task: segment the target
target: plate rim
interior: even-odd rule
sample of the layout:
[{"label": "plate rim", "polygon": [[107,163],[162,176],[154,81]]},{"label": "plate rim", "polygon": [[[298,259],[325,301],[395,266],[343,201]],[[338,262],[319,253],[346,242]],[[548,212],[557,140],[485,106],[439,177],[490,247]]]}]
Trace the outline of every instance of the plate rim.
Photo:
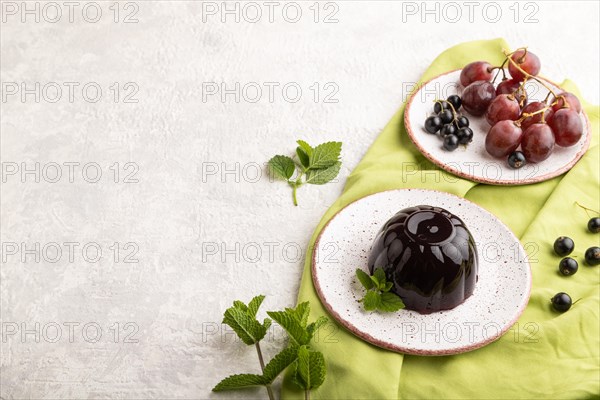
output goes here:
[{"label": "plate rim", "polygon": [[[460,177],[474,182],[502,186],[517,186],[543,182],[561,175],[569,171],[583,156],[589,148],[591,141],[591,123],[587,114],[583,108],[581,112],[585,119],[588,133],[583,147],[569,163],[559,169],[537,177],[527,178],[520,180],[503,180],[492,178],[483,178],[452,167],[439,160],[428,151],[417,141],[416,136],[410,125],[409,116],[409,112],[414,100],[423,87],[433,81],[443,76],[451,74],[463,69],[459,68],[435,76],[419,85],[419,89],[412,93],[406,105],[402,120],[408,135],[411,141],[422,155],[441,169]],[[537,76],[541,79],[564,91],[562,87],[549,79],[541,76]]]},{"label": "plate rim", "polygon": [[[416,188],[403,188],[399,189],[391,189],[373,193],[363,196],[349,203],[335,213],[323,227],[319,233],[315,242],[311,259],[311,272],[313,285],[320,301],[326,310],[335,320],[339,324],[359,338],[380,348],[408,355],[435,356],[456,355],[475,350],[485,346],[499,339],[506,334],[522,315],[529,303],[532,289],[532,271],[529,256],[516,236],[498,217],[476,203],[457,195],[437,190]],[[316,264],[317,250],[323,234],[333,220],[342,212],[352,205],[367,198],[389,192],[409,192],[412,191],[430,192],[456,198],[472,204],[491,216],[505,229],[520,246],[524,255],[524,263],[527,267],[529,277],[523,304],[508,324],[502,326],[499,333],[479,342],[468,345],[450,349],[440,349],[436,350],[418,349],[397,345],[374,337],[368,333],[364,332],[345,319],[327,302],[316,273]]]}]

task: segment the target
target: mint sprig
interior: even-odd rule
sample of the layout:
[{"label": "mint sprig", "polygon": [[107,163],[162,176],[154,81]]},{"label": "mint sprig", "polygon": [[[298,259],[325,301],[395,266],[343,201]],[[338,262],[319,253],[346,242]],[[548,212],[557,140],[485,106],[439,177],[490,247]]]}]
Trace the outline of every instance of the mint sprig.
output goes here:
[{"label": "mint sprig", "polygon": [[266,318],[262,324],[256,319],[257,312],[265,297],[261,295],[253,298],[247,306],[242,301],[234,301],[233,306],[229,308],[225,311],[223,320],[222,322],[230,326],[245,344],[250,345],[258,343],[266,335],[267,331],[271,324],[271,320]]},{"label": "mint sprig", "polygon": [[390,292],[393,286],[393,282],[387,282],[385,272],[381,267],[375,269],[373,275],[369,275],[361,269],[356,269],[356,275],[359,281],[367,291],[364,297],[359,301],[363,303],[363,308],[368,311],[394,312],[404,308],[405,306],[400,297],[395,294]]},{"label": "mint sprig", "polygon": [[259,343],[264,337],[271,324],[271,320],[267,318],[261,324],[256,318],[257,311],[265,298],[261,295],[252,299],[248,305],[240,301],[234,301],[233,306],[225,311],[223,323],[229,324],[246,345],[255,345],[263,374],[235,374],[224,379],[212,389],[216,392],[262,386],[266,387],[270,400],[274,400],[274,396],[271,386],[274,381],[286,368],[293,366],[293,379],[305,392],[305,397],[309,398],[311,389],[319,387],[325,379],[326,369],[323,354],[310,349],[310,343],[316,331],[329,320],[324,316],[309,324],[310,304],[307,302],[301,303],[295,308],[287,308],[282,311],[270,311],[266,313],[285,330],[290,338],[290,344],[275,356],[265,366]]},{"label": "mint sprig", "polygon": [[298,359],[293,373],[292,380],[301,388],[305,390],[305,399],[309,399],[310,390],[320,387],[325,380],[326,372],[326,367],[324,358],[321,352],[310,350],[308,346],[301,346],[298,351]]},{"label": "mint sprig", "polygon": [[293,199],[294,205],[298,205],[296,193],[298,188],[304,184],[324,185],[337,177],[341,168],[341,163],[340,159],[342,144],[341,142],[327,142],[319,145],[314,148],[306,142],[302,140],[298,140],[296,149],[297,161],[288,156],[282,155],[277,155],[270,159],[268,163],[270,172],[273,177],[286,181],[293,188]]}]

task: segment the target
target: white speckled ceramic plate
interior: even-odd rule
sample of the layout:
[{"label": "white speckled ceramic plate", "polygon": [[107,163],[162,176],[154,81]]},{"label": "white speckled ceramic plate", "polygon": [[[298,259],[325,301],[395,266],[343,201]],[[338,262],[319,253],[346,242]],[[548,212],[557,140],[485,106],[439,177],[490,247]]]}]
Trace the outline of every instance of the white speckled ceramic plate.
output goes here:
[{"label": "white speckled ceramic plate", "polygon": [[[332,218],[322,231],[316,243],[312,266],[313,280],[319,296],[329,313],[342,325],[359,337],[377,346],[399,352],[420,355],[443,355],[456,354],[476,349],[496,340],[514,324],[528,303],[531,285],[531,271],[525,250],[513,233],[494,216],[477,205],[459,197],[441,192],[416,189],[408,189],[382,192],[361,199],[349,205]],[[372,243],[377,233],[386,221],[401,209],[417,205],[429,205],[443,208],[453,213],[463,220],[475,240],[479,257],[478,280],[473,295],[454,309],[425,315],[409,310],[401,310],[396,313],[365,312],[358,301],[365,293],[355,276],[355,269],[360,268],[368,272],[367,262]]]},{"label": "white speckled ceramic plate", "polygon": [[[459,176],[473,181],[497,185],[520,185],[544,181],[565,173],[572,168],[588,149],[591,139],[589,120],[583,111],[580,115],[584,129],[583,136],[576,145],[566,148],[556,146],[551,156],[542,162],[529,164],[519,169],[513,169],[509,167],[506,160],[497,159],[488,154],[485,148],[485,137],[490,128],[484,117],[476,117],[464,113],[469,119],[474,135],[473,141],[467,146],[460,146],[457,150],[450,152],[443,149],[441,140],[435,135],[428,134],[423,127],[425,119],[433,113],[434,99],[444,99],[453,94],[462,94],[462,87],[459,83],[461,69],[437,77],[423,84],[411,97],[407,105],[404,118],[407,131],[411,139],[423,155],[444,170]],[[549,91],[536,81],[529,81],[526,86],[530,101],[543,101]],[[546,81],[553,90],[562,91],[556,84]]]}]

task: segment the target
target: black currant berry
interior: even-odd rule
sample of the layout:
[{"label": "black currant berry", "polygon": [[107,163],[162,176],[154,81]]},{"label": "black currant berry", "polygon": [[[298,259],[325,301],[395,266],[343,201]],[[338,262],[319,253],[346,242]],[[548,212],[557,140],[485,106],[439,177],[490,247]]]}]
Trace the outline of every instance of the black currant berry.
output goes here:
[{"label": "black currant berry", "polygon": [[[444,124],[447,124],[453,121],[454,117],[452,111],[447,109],[445,109],[438,113],[438,115],[442,120]],[[437,102],[436,105],[438,104]]]},{"label": "black currant berry", "polygon": [[578,269],[578,262],[574,259],[570,257],[566,257],[561,260],[559,264],[559,270],[562,275],[568,276],[572,275],[576,273]]},{"label": "black currant berry", "polygon": [[456,119],[456,124],[458,128],[468,127],[469,126],[469,122],[468,118],[464,116],[461,116]]},{"label": "black currant berry", "polygon": [[456,134],[457,130],[455,126],[451,124],[447,124],[443,126],[439,132],[439,136],[443,138],[449,135],[453,135]]},{"label": "black currant berry", "polygon": [[600,231],[600,217],[594,217],[596,218],[591,218],[588,222],[587,226],[589,231],[592,233],[599,233]]},{"label": "black currant berry", "polygon": [[557,238],[554,244],[554,250],[556,254],[562,257],[569,255],[574,249],[575,245],[572,239],[568,237],[562,236]]},{"label": "black currant berry", "polygon": [[424,127],[427,132],[433,134],[434,134],[440,130],[443,125],[443,123],[440,117],[436,116],[429,116],[425,121]]},{"label": "black currant berry", "polygon": [[452,95],[447,98],[447,100],[450,104],[451,103],[454,108],[455,111],[458,111],[461,106],[462,102],[461,98],[457,95]]},{"label": "black currant berry", "polygon": [[508,162],[509,166],[515,169],[518,169],[522,167],[526,164],[526,159],[524,154],[520,151],[515,151],[510,154],[508,158]]},{"label": "black currant berry", "polygon": [[572,299],[567,293],[561,292],[555,295],[551,300],[552,305],[555,310],[560,312],[564,312],[570,309],[570,308],[572,304]]},{"label": "black currant berry", "polygon": [[600,264],[600,247],[595,246],[587,249],[585,253],[585,260],[588,265],[592,266],[596,266]]},{"label": "black currant berry", "polygon": [[442,110],[450,110],[450,105],[445,101],[436,101],[434,105],[434,112],[439,114]]},{"label": "black currant berry", "polygon": [[460,129],[459,129],[457,133],[456,134],[458,138],[460,144],[467,144],[471,142],[473,138],[473,132],[469,127],[465,127]]},{"label": "black currant berry", "polygon": [[443,145],[444,149],[448,150],[449,151],[453,151],[457,149],[459,144],[459,140],[457,136],[453,134],[448,135],[444,137]]}]

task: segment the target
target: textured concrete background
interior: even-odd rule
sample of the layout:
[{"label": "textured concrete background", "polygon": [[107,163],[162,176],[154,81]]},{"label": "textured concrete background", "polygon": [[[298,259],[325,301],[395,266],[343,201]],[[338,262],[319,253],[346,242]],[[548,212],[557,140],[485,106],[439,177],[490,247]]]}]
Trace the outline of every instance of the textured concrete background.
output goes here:
[{"label": "textured concrete background", "polygon": [[[240,15],[224,14],[221,2],[164,1],[96,2],[103,13],[96,18],[96,6],[80,1],[69,18],[67,4],[2,1],[1,48],[1,152],[3,179],[1,190],[1,321],[1,396],[5,399],[160,398],[164,399],[263,398],[262,390],[216,396],[209,389],[228,373],[258,371],[256,355],[220,326],[222,312],[235,299],[248,300],[259,292],[268,296],[262,311],[292,305],[296,296],[306,244],[321,215],[339,195],[346,177],[403,100],[406,84],[415,81],[440,51],[461,41],[504,36],[512,46],[527,45],[541,57],[543,74],[558,82],[568,77],[579,83],[586,100],[599,103],[598,2],[480,2],[470,17],[466,4],[427,3],[433,14],[424,14],[421,2],[304,2],[298,23],[294,7],[277,2],[271,23],[265,3],[228,3]],[[284,183],[271,183],[260,168],[273,154],[291,152],[300,137],[314,144],[330,140],[343,140],[343,166],[338,182],[323,187],[303,187],[299,191],[300,208],[292,206],[290,189]],[[281,346],[283,334],[275,328],[263,348],[268,358]],[[263,14],[259,22],[253,22],[258,8]],[[222,98],[222,89],[234,90]],[[22,14],[25,6],[35,14]]]}]

